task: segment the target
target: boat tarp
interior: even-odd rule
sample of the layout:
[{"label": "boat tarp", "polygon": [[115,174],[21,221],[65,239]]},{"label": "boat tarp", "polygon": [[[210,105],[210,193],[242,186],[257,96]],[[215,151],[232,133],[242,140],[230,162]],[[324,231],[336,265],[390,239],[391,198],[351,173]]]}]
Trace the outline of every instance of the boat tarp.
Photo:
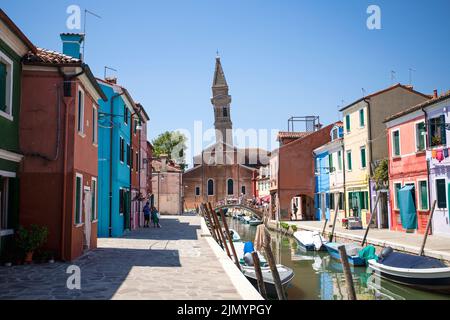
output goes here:
[{"label": "boat tarp", "polygon": [[414,186],[408,185],[401,189],[398,193],[398,203],[400,211],[400,215],[403,228],[407,230],[413,230],[418,228],[417,219],[417,214],[414,193]]},{"label": "boat tarp", "polygon": [[376,254],[376,250],[374,246],[370,245],[366,247],[359,251],[358,255],[360,256],[358,257],[362,259],[367,262],[366,263],[370,260],[374,260],[378,261],[378,257]]},{"label": "boat tarp", "polygon": [[250,253],[254,252],[254,247],[253,242],[246,242],[244,246],[244,255],[248,253]]},{"label": "boat tarp", "polygon": [[379,263],[388,266],[397,268],[416,269],[446,268],[447,267],[444,263],[439,260],[432,258],[402,253],[394,252],[384,258],[380,259]]}]

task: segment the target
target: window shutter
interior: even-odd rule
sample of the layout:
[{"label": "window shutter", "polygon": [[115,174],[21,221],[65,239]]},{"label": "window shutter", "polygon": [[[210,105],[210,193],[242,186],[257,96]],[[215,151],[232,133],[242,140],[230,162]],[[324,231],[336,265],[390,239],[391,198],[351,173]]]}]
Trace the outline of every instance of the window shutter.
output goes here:
[{"label": "window shutter", "polygon": [[440,121],[441,137],[441,143],[442,145],[446,145],[446,125],[445,120],[446,122],[445,115],[441,115],[440,117]]},{"label": "window shutter", "polygon": [[81,180],[78,176],[76,179],[76,205],[75,220],[75,224],[81,223],[80,222],[80,201],[81,193],[80,195],[81,184]]},{"label": "window shutter", "polygon": [[2,63],[0,63],[0,110],[2,111],[6,111],[6,78],[7,72],[6,65]]}]

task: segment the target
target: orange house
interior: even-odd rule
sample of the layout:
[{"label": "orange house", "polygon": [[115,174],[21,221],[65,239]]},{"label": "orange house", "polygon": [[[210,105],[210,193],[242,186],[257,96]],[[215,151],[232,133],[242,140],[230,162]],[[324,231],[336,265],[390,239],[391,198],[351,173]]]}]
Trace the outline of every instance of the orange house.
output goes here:
[{"label": "orange house", "polygon": [[394,115],[386,119],[389,156],[389,177],[390,201],[390,229],[397,231],[405,231],[402,226],[398,201],[398,191],[402,188],[408,185],[414,186],[414,193],[417,215],[418,229],[415,231],[422,234],[425,233],[428,220],[430,213],[430,208],[426,154],[426,137],[425,114],[421,109],[410,108],[400,113]]}]

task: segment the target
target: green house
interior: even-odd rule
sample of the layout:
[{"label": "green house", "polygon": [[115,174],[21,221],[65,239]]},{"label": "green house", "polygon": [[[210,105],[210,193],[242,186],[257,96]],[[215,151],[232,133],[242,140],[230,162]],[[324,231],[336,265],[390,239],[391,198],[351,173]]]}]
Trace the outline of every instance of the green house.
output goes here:
[{"label": "green house", "polygon": [[4,12],[0,8],[0,53],[0,255],[4,254],[5,248],[12,237],[18,225],[19,190],[18,175],[19,166],[23,156],[20,154],[19,145],[19,116],[21,93],[21,78],[22,70],[21,59],[30,51],[35,51],[36,49],[33,45]]}]

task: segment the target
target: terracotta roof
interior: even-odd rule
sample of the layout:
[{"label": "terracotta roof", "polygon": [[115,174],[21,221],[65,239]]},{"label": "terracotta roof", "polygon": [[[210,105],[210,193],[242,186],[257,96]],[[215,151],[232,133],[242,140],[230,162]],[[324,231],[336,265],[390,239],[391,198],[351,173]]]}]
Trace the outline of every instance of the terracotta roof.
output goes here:
[{"label": "terracotta roof", "polygon": [[426,107],[435,103],[437,103],[447,99],[450,98],[450,89],[448,92],[438,97],[430,99],[431,100],[426,101],[414,106],[400,112],[396,114],[392,115],[385,119],[385,123],[398,118]]},{"label": "terracotta roof", "polygon": [[280,131],[278,134],[277,138],[278,142],[280,139],[290,139],[288,138],[296,139],[300,139],[305,137],[309,135],[314,132],[286,132]]},{"label": "terracotta roof", "polygon": [[33,45],[33,44],[24,34],[11,19],[7,16],[5,12],[0,8],[0,20],[4,22],[13,33],[27,46],[30,51],[35,52],[37,48]]},{"label": "terracotta roof", "polygon": [[[161,160],[152,160],[152,171],[155,172],[161,172],[162,167],[162,163]],[[171,161],[168,160],[166,166],[167,172],[182,172],[180,168],[176,165],[173,165]]]},{"label": "terracotta roof", "polygon": [[384,93],[397,88],[402,88],[411,92],[422,96],[427,98],[431,98],[432,96],[424,94],[413,89],[413,87],[408,85],[403,85],[399,83],[397,84],[382,90],[376,92],[362,98],[352,103],[341,109],[340,108],[340,112],[341,112],[349,108],[366,99],[369,99],[373,97]]},{"label": "terracotta roof", "polygon": [[37,48],[37,52],[29,52],[24,56],[23,61],[26,65],[27,63],[32,64],[53,64],[57,65],[70,64],[81,64],[81,60],[72,57],[55,51],[48,50],[41,48]]}]

